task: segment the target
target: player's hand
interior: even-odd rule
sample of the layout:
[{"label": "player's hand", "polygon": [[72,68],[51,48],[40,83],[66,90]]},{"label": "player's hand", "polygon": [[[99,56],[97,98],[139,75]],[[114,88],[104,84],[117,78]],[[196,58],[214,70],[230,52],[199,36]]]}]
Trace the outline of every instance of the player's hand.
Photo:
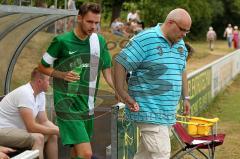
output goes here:
[{"label": "player's hand", "polygon": [[80,78],[80,76],[76,73],[72,71],[64,72],[56,70],[54,70],[51,75],[53,77],[62,79],[69,82],[73,82],[79,80]]},{"label": "player's hand", "polygon": [[62,79],[66,80],[64,81],[72,82],[76,81],[80,79],[80,76],[76,73],[72,71],[67,71],[69,72],[62,72]]}]

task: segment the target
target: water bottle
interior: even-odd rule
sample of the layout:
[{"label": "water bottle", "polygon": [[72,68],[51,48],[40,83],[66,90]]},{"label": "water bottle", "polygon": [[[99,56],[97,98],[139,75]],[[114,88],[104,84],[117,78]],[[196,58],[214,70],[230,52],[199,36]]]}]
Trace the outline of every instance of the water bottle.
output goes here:
[{"label": "water bottle", "polygon": [[[78,93],[79,85],[79,80],[71,82],[68,82],[67,95],[71,97],[76,97]],[[82,66],[80,65],[76,67],[72,70],[72,71],[80,76],[80,75],[82,71]]]}]

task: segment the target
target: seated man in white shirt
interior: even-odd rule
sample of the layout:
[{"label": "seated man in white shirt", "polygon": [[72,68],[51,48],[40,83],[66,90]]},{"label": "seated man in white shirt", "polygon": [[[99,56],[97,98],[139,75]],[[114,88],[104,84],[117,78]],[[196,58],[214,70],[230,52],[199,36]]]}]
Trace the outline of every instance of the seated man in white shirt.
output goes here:
[{"label": "seated man in white shirt", "polygon": [[58,159],[58,148],[57,143],[59,132],[58,127],[48,120],[47,116],[45,112],[45,93],[48,89],[49,85],[49,77],[39,72],[36,67],[32,72],[31,77],[31,81],[24,85],[17,88],[5,96],[0,103],[0,145],[3,146],[19,149],[28,149],[39,150],[39,159],[44,159],[43,150],[45,150],[47,158],[54,159]]}]

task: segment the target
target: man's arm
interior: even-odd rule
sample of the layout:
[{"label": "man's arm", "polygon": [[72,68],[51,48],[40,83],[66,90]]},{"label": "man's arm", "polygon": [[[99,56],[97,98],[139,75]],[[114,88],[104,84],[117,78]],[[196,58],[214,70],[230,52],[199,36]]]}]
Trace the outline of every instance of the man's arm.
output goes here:
[{"label": "man's arm", "polygon": [[139,106],[137,102],[129,96],[128,92],[124,89],[124,87],[126,80],[126,73],[125,69],[122,65],[117,62],[115,63],[114,76],[114,84],[116,91],[120,97],[128,106],[130,110],[134,112],[139,111]]},{"label": "man's arm", "polygon": [[40,63],[38,67],[39,71],[49,76],[57,78],[63,79],[67,81],[71,82],[79,80],[79,78],[80,78],[78,74],[77,74],[72,71],[64,72],[53,69],[55,68],[50,67],[46,67],[42,64]]},{"label": "man's arm", "polygon": [[40,111],[37,116],[37,120],[39,124],[47,126],[47,127],[52,128],[59,129],[57,126],[50,121],[49,120],[46,114],[46,112],[42,111]]},{"label": "man's arm", "polygon": [[114,90],[114,86],[112,78],[112,75],[111,68],[106,68],[108,69],[104,69],[103,72],[102,70],[103,76],[108,85]]},{"label": "man's arm", "polygon": [[105,80],[108,84],[115,92],[115,98],[118,102],[121,101],[119,96],[115,90],[114,85],[113,79],[112,72],[111,68],[106,68],[108,69],[104,69],[102,72],[103,76]]},{"label": "man's arm", "polygon": [[182,75],[182,87],[183,91],[184,105],[184,113],[185,115],[189,115],[190,113],[190,102],[188,89],[188,85],[187,74],[185,70]]},{"label": "man's arm", "polygon": [[[20,109],[19,107],[19,112],[25,124],[26,128],[29,131],[27,132],[34,133],[41,133],[45,135],[58,135],[59,133],[59,129],[56,127],[48,127],[44,125],[40,125],[42,124],[36,122],[33,116],[32,110],[29,108],[21,107]],[[46,119],[44,118],[39,120],[42,122],[45,121],[46,123]],[[38,116],[37,118],[39,118]]]}]

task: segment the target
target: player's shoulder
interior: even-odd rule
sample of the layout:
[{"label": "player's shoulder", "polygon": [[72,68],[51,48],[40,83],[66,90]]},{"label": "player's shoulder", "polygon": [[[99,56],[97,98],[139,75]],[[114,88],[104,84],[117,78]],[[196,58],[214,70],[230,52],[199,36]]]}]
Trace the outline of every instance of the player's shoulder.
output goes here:
[{"label": "player's shoulder", "polygon": [[71,30],[70,32],[66,32],[62,34],[61,34],[58,35],[54,38],[60,41],[63,40],[67,39],[75,35],[74,34]]}]

